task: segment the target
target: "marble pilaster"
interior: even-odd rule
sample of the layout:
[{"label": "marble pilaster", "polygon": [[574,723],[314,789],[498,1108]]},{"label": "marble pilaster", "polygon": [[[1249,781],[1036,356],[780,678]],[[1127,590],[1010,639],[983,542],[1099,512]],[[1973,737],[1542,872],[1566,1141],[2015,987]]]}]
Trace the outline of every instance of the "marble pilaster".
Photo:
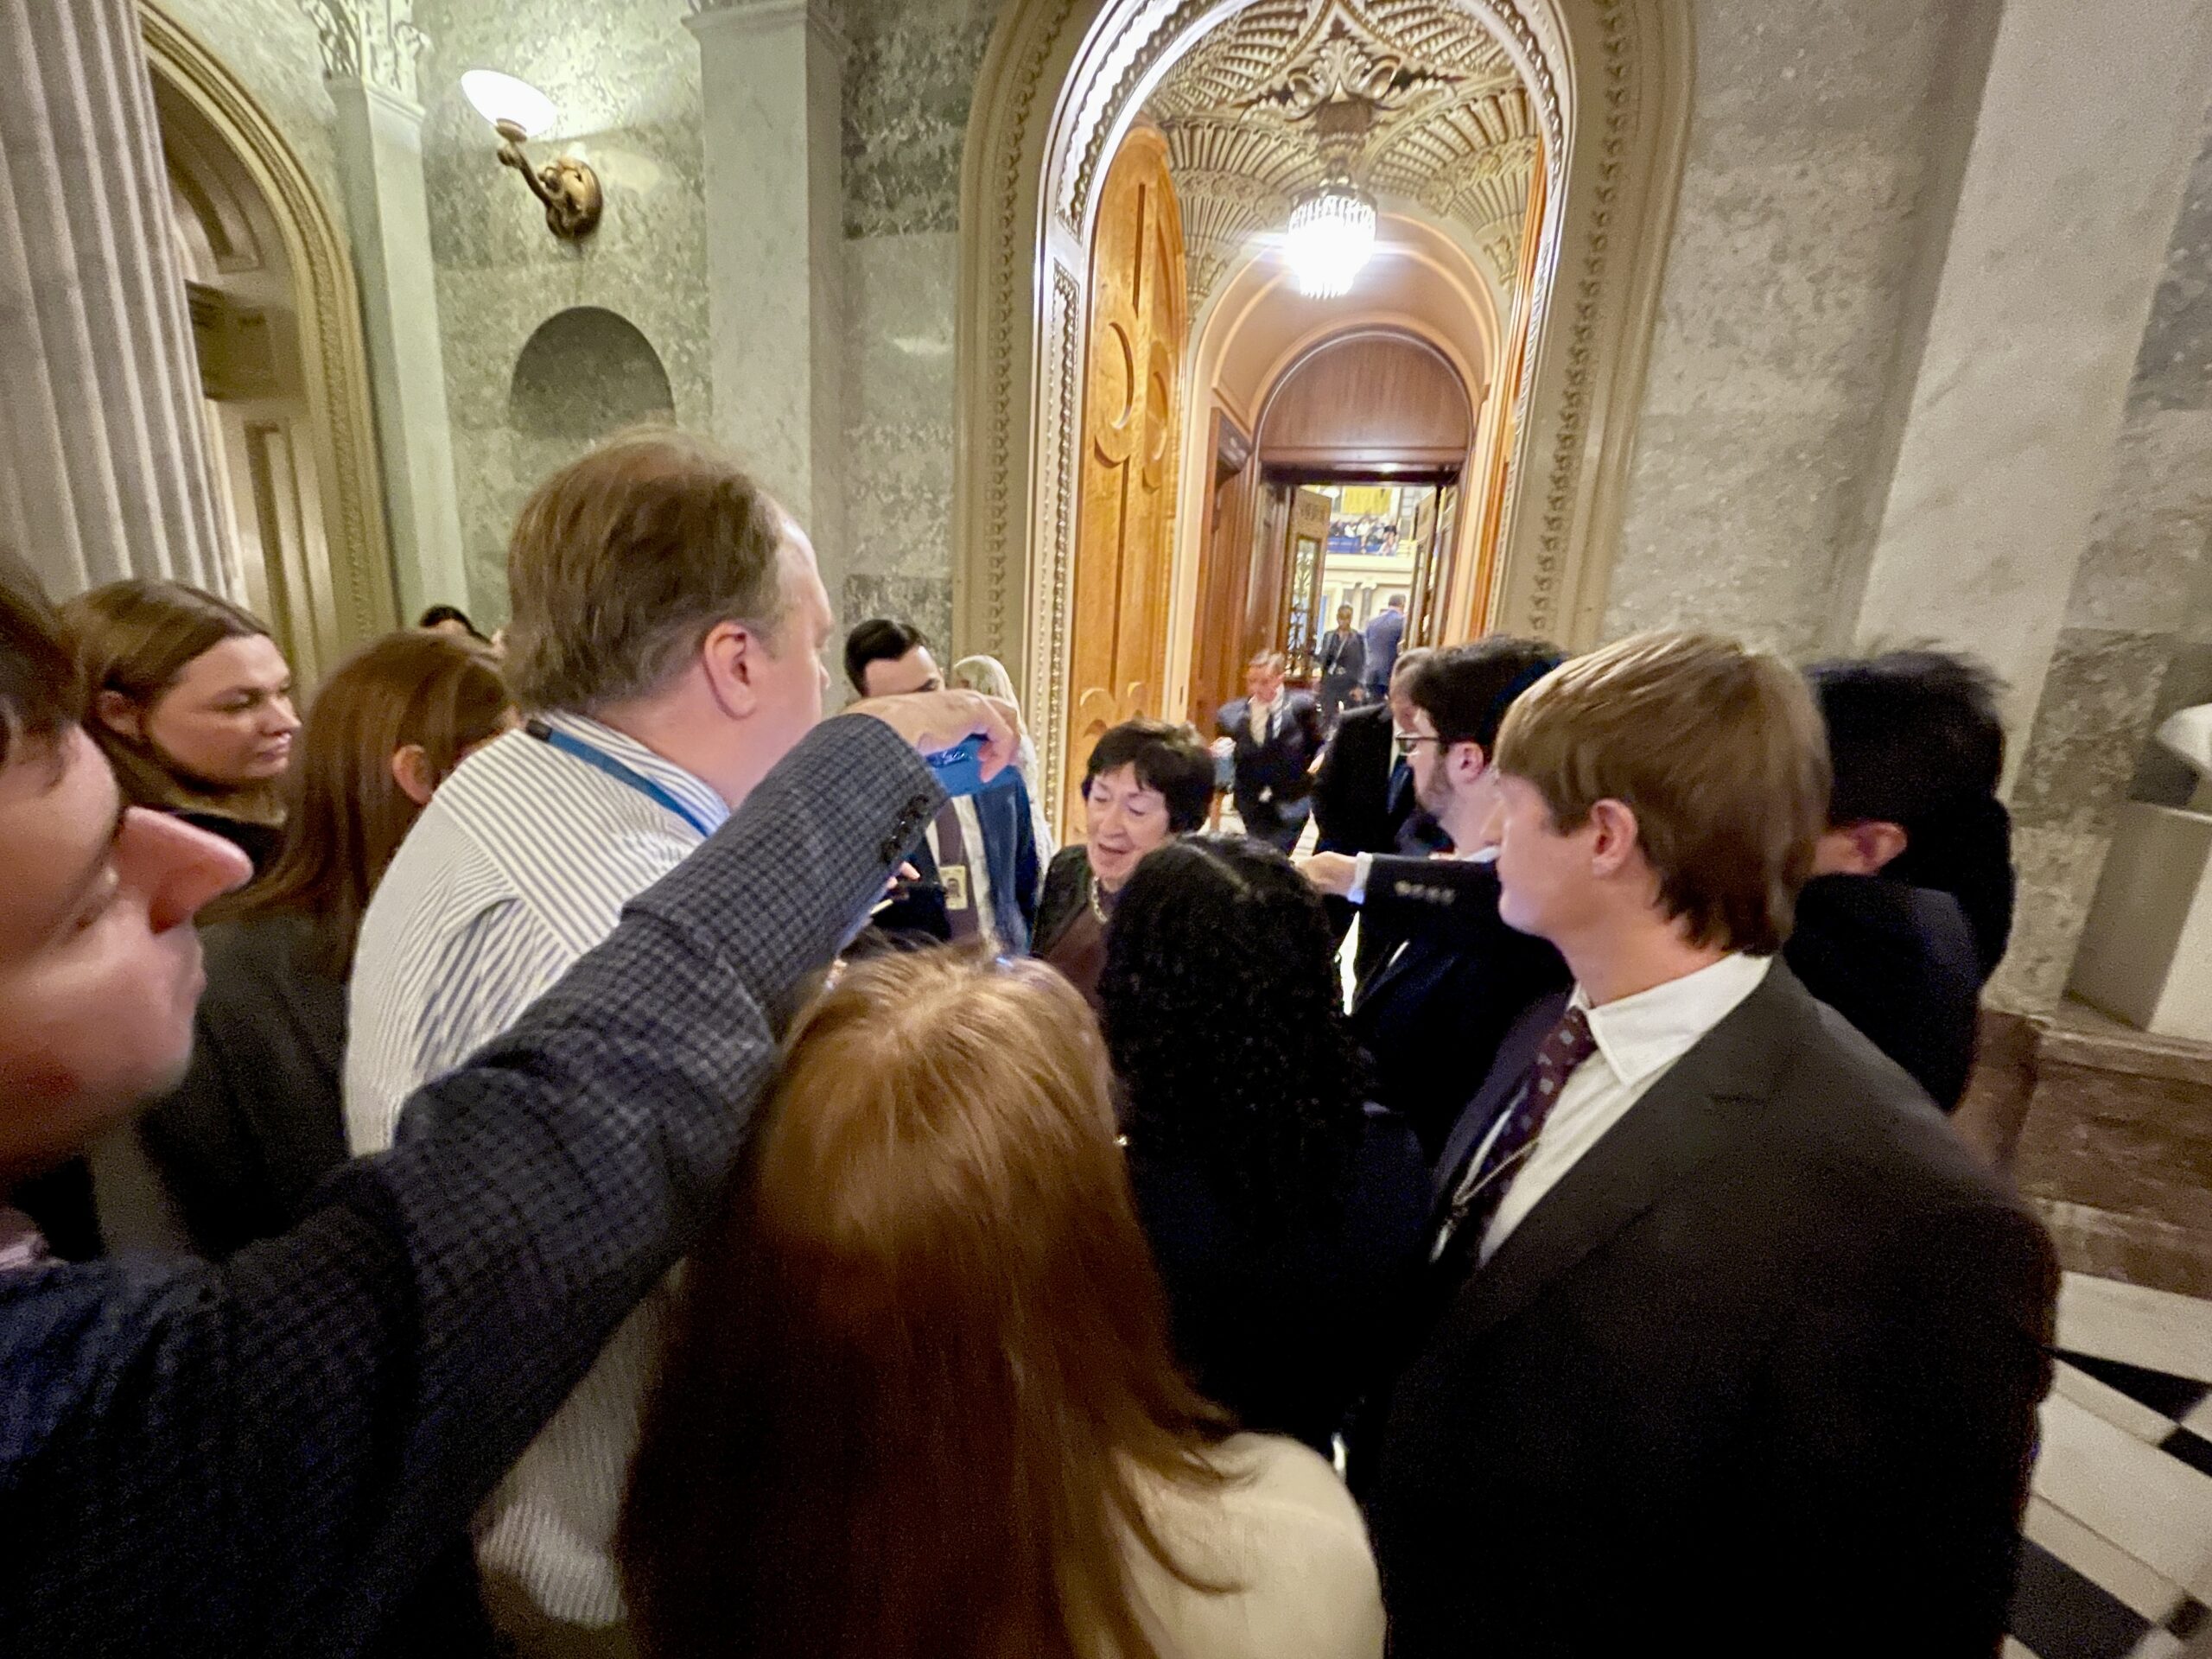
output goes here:
[{"label": "marble pilaster", "polygon": [[233,552],[213,486],[201,391],[184,286],[175,266],[171,210],[149,73],[131,0],[0,0],[0,539],[18,547],[57,596],[130,575],[174,578],[229,594],[238,591]]},{"label": "marble pilaster", "polygon": [[846,566],[846,438],[843,408],[844,253],[841,116],[845,44],[823,0],[696,0],[689,25],[700,46],[704,199],[715,429],[810,532],[830,592],[842,593]]},{"label": "marble pilaster", "polygon": [[465,602],[467,597],[423,159],[417,60],[427,41],[411,21],[411,0],[301,0],[318,26],[358,276],[384,472],[387,515],[402,611],[410,617],[435,602]]},{"label": "marble pilaster", "polygon": [[2190,0],[2143,0],[2122,28],[2086,30],[2071,0],[2009,0],[2000,21],[1906,424],[1857,616],[1861,643],[1934,636],[1984,658],[2008,683],[2007,723],[2017,737],[2029,732],[2119,436],[2130,381],[2196,143],[2212,64],[2212,17]]},{"label": "marble pilaster", "polygon": [[2212,128],[2206,129],[2166,250],[2162,277],[2138,349],[2121,422],[2018,767],[2011,802],[2029,868],[2041,869],[2045,883],[2022,910],[2013,950],[1993,992],[2005,1004],[2034,1010],[2050,1007],[2068,984],[2076,946],[2101,880],[2131,879],[2105,868],[2115,826],[2127,798],[2178,807],[2188,801],[2194,779],[2147,740],[2171,709],[2212,696],[2212,655],[2192,648],[2191,629],[2212,635],[2212,284],[2203,273],[2212,245]]},{"label": "marble pilaster", "polygon": [[1834,572],[1866,562],[1893,439],[1889,415],[1911,372],[1897,359],[1914,334],[1922,263],[1944,239],[1955,171],[1954,128],[1971,128],[1992,0],[1698,0],[1691,130],[1603,629],[1609,636],[1661,625],[1720,627],[1801,656],[1830,648]]}]

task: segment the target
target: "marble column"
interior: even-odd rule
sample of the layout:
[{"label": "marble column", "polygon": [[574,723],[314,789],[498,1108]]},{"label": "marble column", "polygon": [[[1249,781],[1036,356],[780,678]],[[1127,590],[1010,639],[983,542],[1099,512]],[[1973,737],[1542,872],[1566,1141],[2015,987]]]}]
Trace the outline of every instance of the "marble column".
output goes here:
[{"label": "marble column", "polygon": [[410,620],[429,603],[466,603],[467,594],[423,167],[417,61],[429,41],[411,22],[413,0],[301,0],[321,36],[327,91],[334,106],[336,147],[362,308],[397,585],[403,614]]},{"label": "marble column", "polygon": [[822,0],[695,0],[690,26],[701,48],[703,158],[715,428],[812,535],[830,593],[842,593],[845,558],[842,315],[844,295],[841,118],[845,46]]},{"label": "marble column", "polygon": [[238,590],[232,550],[214,491],[204,404],[149,78],[132,0],[0,0],[0,539],[20,550],[56,597],[127,575],[169,577],[230,594]]},{"label": "marble column", "polygon": [[2040,694],[2120,427],[2130,378],[2196,144],[2212,72],[2212,14],[2192,0],[2139,0],[2120,27],[2088,27],[2076,0],[2007,0],[1997,35],[1905,427],[1856,622],[1860,644],[1931,638],[1980,654],[2005,678],[2016,763]]},{"label": "marble column", "polygon": [[[2212,128],[2207,128],[2166,251],[2162,283],[2137,352],[2123,419],[2012,792],[2016,855],[2028,899],[1999,990],[2031,1007],[2048,1006],[2068,983],[2080,937],[2128,801],[2185,807],[2196,786],[2193,772],[2150,739],[2173,710],[2212,698],[2212,291],[2205,279],[2212,249]],[[2112,933],[2082,963],[2095,978],[2099,956],[2110,964]],[[2133,891],[2133,873],[2113,871],[2117,895]],[[2148,938],[2132,942],[2136,956],[2152,954]]]}]

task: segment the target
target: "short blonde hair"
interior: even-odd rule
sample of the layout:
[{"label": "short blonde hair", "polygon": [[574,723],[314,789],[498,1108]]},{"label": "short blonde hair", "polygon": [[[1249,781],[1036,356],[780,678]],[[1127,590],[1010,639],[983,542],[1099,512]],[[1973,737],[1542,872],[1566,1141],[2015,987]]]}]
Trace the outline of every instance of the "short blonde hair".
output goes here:
[{"label": "short blonde hair", "polygon": [[1692,942],[1763,955],[1778,950],[1790,932],[1796,896],[1811,872],[1815,841],[1825,827],[1830,776],[1824,728],[1802,677],[1776,657],[1713,634],[1656,631],[1630,637],[1562,665],[1516,700],[1498,733],[1497,766],[1539,790],[1561,832],[1580,828],[1599,800],[1618,800],[1634,812],[1643,855],[1659,877],[1661,906],[1686,925]]},{"label": "short blonde hair", "polygon": [[586,711],[658,691],[721,621],[743,621],[774,652],[791,595],[781,550],[787,533],[783,512],[726,451],[703,440],[664,428],[644,428],[618,435],[545,479],[520,512],[510,544],[508,570],[512,613],[506,633],[505,677],[524,708]]}]

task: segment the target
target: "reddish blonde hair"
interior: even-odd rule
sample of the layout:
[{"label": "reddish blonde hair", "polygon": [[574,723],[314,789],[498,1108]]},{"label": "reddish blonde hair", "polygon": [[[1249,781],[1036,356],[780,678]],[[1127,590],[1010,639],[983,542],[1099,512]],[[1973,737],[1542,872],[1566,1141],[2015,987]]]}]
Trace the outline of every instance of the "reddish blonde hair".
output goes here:
[{"label": "reddish blonde hair", "polygon": [[1142,1484],[1217,1482],[1203,1451],[1220,1426],[1175,1369],[1160,1287],[1116,1147],[1102,1041],[1082,997],[1050,968],[935,950],[856,964],[798,1020],[780,1077],[723,1208],[690,1265],[671,1346],[649,1403],[618,1545],[635,1628],[648,1655],[734,1652],[755,1659],[874,1659],[889,1653],[976,1655],[982,1659],[1154,1659],[1127,1578],[1130,1538],[1185,1580],[1144,1516]]}]

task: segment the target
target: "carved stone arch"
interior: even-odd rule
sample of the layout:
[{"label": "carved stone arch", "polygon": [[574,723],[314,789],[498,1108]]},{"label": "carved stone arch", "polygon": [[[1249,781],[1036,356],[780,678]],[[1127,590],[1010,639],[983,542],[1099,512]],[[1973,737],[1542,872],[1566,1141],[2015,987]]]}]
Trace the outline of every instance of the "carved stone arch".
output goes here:
[{"label": "carved stone arch", "polygon": [[152,72],[202,116],[227,145],[263,194],[278,226],[293,279],[300,334],[299,346],[329,568],[327,583],[315,585],[315,635],[336,652],[391,629],[396,622],[396,603],[355,271],[344,236],[300,161],[258,104],[215,55],[167,14],[158,0],[138,0],[142,32]]},{"label": "carved stone arch", "polygon": [[[1044,0],[1004,9],[977,79],[963,159],[957,342],[955,611],[957,649],[995,653],[1018,671],[1040,755],[1058,755],[1065,697],[1088,240],[1097,181],[1143,99],[1181,52],[1245,0]],[[1619,531],[1621,502],[1688,131],[1692,55],[1689,0],[1456,0],[1471,20],[1493,33],[1525,79],[1543,140],[1544,216],[1530,283],[1528,367],[1522,378],[1488,623],[1581,645],[1594,639]]]}]

